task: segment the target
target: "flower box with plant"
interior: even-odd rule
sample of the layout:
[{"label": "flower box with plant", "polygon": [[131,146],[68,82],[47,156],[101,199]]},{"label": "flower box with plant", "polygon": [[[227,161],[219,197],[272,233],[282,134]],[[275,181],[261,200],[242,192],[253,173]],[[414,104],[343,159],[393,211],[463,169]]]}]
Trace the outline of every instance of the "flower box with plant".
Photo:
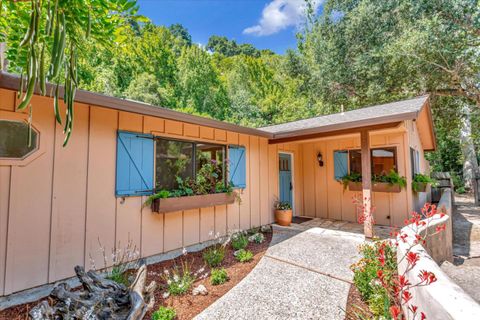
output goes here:
[{"label": "flower box with plant", "polygon": [[235,200],[240,201],[239,195],[233,190],[233,186],[229,183],[225,183],[222,172],[222,164],[212,159],[210,162],[204,164],[197,173],[194,179],[190,178],[184,179],[176,175],[176,182],[177,188],[173,190],[161,190],[147,198],[144,204],[146,206],[151,206],[153,212],[159,213],[172,212],[184,210],[208,207],[225,204],[233,204]]},{"label": "flower box with plant", "polygon": [[[397,193],[401,192],[401,189],[406,187],[406,178],[399,175],[396,171],[392,170],[387,174],[372,175],[372,191],[377,192],[384,192]],[[351,191],[362,191],[362,178],[361,174],[354,172],[350,173],[352,174],[347,175],[342,178],[342,183],[345,191],[347,188]]]},{"label": "flower box with plant", "polygon": [[437,181],[429,176],[430,175],[419,174],[415,174],[413,179],[412,182],[412,190],[416,192],[426,192],[427,186],[430,185],[435,186],[437,183]]},{"label": "flower box with plant", "polygon": [[292,219],[293,214],[291,205],[287,202],[277,201],[275,204],[275,220],[278,225],[285,226],[290,226]]}]

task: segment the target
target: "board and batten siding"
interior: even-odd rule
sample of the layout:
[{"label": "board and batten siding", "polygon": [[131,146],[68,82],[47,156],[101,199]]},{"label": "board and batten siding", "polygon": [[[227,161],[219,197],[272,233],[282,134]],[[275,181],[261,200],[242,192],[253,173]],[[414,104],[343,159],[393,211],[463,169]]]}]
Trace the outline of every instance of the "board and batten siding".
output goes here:
[{"label": "board and batten siding", "polygon": [[[277,147],[268,144],[267,138],[233,132],[220,129],[77,103],[74,132],[67,147],[63,148],[63,127],[55,123],[52,107],[52,98],[35,96],[32,100],[33,112],[33,125],[41,134],[42,154],[25,165],[0,165],[0,295],[4,295],[74,276],[73,266],[80,265],[90,268],[92,259],[98,267],[103,267],[103,256],[100,250],[100,244],[105,247],[107,255],[115,248],[124,248],[130,240],[134,243],[143,258],[213,239],[216,234],[225,235],[230,230],[246,229],[271,223],[273,219],[273,202],[278,191]],[[180,139],[246,146],[247,186],[241,193],[241,203],[160,214],[154,214],[149,207],[142,207],[147,196],[115,198],[116,137],[118,129]],[[0,89],[0,116],[15,114],[16,91]]]}]

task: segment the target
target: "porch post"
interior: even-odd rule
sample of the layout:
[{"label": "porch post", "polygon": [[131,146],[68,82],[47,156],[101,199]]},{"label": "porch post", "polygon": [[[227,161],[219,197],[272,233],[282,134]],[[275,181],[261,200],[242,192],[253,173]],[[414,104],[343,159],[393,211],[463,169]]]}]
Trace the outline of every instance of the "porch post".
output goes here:
[{"label": "porch post", "polygon": [[361,151],[362,173],[363,204],[365,217],[364,222],[364,234],[366,238],[373,238],[373,219],[371,209],[371,160],[369,144],[369,134],[368,130],[363,130],[360,132],[361,136]]}]

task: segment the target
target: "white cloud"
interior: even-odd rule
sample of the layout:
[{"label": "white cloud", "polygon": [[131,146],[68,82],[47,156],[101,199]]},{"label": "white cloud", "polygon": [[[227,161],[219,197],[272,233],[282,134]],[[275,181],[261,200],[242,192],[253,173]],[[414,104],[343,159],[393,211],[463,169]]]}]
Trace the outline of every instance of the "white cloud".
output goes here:
[{"label": "white cloud", "polygon": [[[258,24],[247,28],[243,30],[243,34],[253,34],[259,36],[267,36],[278,32],[290,26],[297,26],[304,21],[306,9],[306,4],[305,0],[273,0],[268,4],[266,5],[262,12],[262,16],[260,19]],[[324,0],[314,0],[313,5],[315,12],[323,1]]]}]

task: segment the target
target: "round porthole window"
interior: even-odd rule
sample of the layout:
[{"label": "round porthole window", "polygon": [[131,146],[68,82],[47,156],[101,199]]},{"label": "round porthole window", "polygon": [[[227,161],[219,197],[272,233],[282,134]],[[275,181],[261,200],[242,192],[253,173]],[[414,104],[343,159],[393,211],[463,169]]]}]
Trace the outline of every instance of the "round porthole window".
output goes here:
[{"label": "round porthole window", "polygon": [[0,158],[13,159],[23,159],[35,150],[37,149],[38,143],[38,133],[32,127],[31,134],[31,141],[29,146],[29,131],[27,122],[22,121],[0,120]]}]

